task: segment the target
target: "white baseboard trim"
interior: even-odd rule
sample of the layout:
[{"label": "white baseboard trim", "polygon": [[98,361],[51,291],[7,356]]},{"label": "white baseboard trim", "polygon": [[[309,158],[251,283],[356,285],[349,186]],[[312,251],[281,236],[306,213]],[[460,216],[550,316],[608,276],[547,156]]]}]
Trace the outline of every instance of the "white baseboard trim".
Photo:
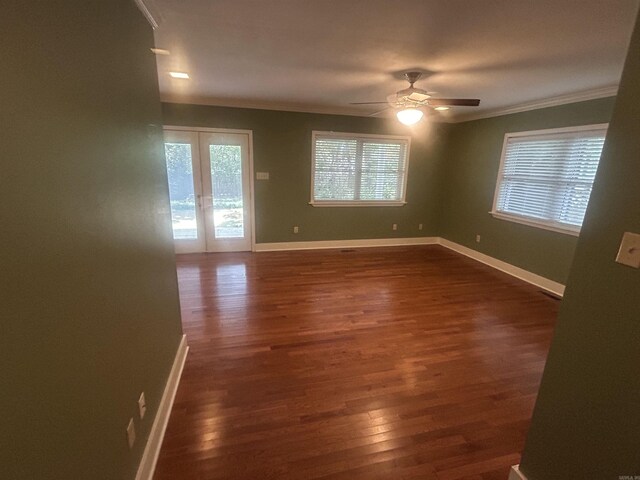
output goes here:
[{"label": "white baseboard trim", "polygon": [[438,244],[439,237],[412,237],[410,238],[396,238],[374,239],[342,240],[316,241],[290,242],[266,243],[259,243],[255,244],[255,251],[258,252],[318,249],[349,248],[382,247],[389,246],[421,245]]},{"label": "white baseboard trim", "polygon": [[189,348],[186,339],[186,335],[183,335],[176,354],[173,365],[166,384],[164,392],[157,411],[137,473],[136,480],[152,480],[166,429],[185,362]]},{"label": "white baseboard trim", "polygon": [[527,480],[527,479],[524,475],[519,469],[519,465],[513,465],[510,470],[508,480]]},{"label": "white baseboard trim", "polygon": [[265,243],[255,244],[255,252],[325,249],[349,248],[384,247],[391,246],[426,245],[438,244],[517,278],[562,298],[565,289],[564,285],[492,257],[472,249],[440,237],[410,237],[408,238],[395,238],[373,239],[314,241]]},{"label": "white baseboard trim", "polygon": [[517,278],[531,284],[560,297],[564,295],[565,286],[564,285],[528,271],[484,254],[477,251],[442,238],[440,238],[438,243],[443,246],[473,259]]}]

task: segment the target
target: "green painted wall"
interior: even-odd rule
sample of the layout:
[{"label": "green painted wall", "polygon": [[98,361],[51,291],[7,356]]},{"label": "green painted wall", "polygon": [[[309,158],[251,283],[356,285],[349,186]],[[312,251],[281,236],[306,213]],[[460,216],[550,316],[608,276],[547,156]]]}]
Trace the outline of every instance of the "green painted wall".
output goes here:
[{"label": "green painted wall", "polygon": [[[497,219],[490,215],[505,133],[601,123],[608,123],[615,99],[607,98],[466,122],[453,125],[446,149],[447,153],[446,168],[443,175],[444,189],[441,214],[441,235],[447,239],[542,276],[564,284],[566,280],[574,253],[577,237]],[[476,243],[475,238],[477,234],[481,235],[481,243]]]},{"label": "green painted wall", "polygon": [[640,286],[640,271],[614,262],[624,231],[640,233],[640,50],[640,20],[636,25],[595,184],[570,275],[526,444],[521,467],[530,480],[583,479],[587,480],[616,479],[640,474]]},{"label": "green painted wall", "polygon": [[[413,130],[400,124],[394,119],[386,119],[205,106],[165,103],[162,108],[165,125],[244,129],[253,130],[254,154],[254,170],[270,172],[270,181],[255,181],[256,243],[431,236],[438,235],[438,219],[442,185],[440,181],[443,158],[442,151],[449,125],[422,123]],[[406,205],[401,207],[310,207],[311,157],[311,135],[313,130],[342,132],[412,135]],[[292,234],[294,224],[300,227],[300,234]],[[392,223],[398,224],[398,231],[392,231]],[[419,223],[424,224],[424,230],[418,230]]]},{"label": "green painted wall", "polygon": [[[181,336],[176,277],[168,214],[168,193],[161,138],[161,115],[154,58],[147,49],[154,44],[152,31],[131,0],[89,2],[77,0],[34,2],[4,1],[0,21],[2,36],[2,74],[0,78],[0,167],[1,199],[0,270],[2,274],[0,336],[0,477],[8,479],[84,480],[133,478]],[[138,394],[146,391],[149,409],[144,421],[136,421],[138,440],[133,452],[128,449],[125,432],[129,418],[136,415]]]},{"label": "green painted wall", "polygon": [[[269,171],[270,181],[255,181],[257,243],[277,242],[429,236],[440,236],[561,283],[565,283],[577,241],[576,237],[495,219],[490,215],[504,134],[510,132],[609,122],[615,99],[607,98],[451,125],[423,123],[413,131],[398,124],[396,120],[166,103],[162,105],[165,125],[247,129],[253,131],[255,171]],[[310,204],[311,135],[312,130],[327,130],[347,132],[413,135],[406,207],[313,208]],[[300,225],[300,234],[292,234],[293,225]],[[399,224],[398,232],[390,230],[393,223]],[[477,234],[481,235],[481,243],[474,242]],[[424,223],[424,230],[418,231],[418,223]]]}]

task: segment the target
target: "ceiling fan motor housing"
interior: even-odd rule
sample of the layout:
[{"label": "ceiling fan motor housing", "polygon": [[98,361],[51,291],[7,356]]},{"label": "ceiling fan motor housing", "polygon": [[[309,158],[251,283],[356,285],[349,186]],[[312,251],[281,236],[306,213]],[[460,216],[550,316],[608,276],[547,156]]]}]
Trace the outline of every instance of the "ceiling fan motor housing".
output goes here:
[{"label": "ceiling fan motor housing", "polygon": [[[422,72],[416,71],[411,71],[404,74],[405,79],[410,83],[410,87],[400,90],[395,93],[388,96],[386,101],[391,108],[400,109],[418,109],[422,107],[429,107],[439,109],[446,109],[450,106],[477,106],[481,103],[479,99],[463,99],[441,98],[433,97],[425,90],[414,87],[414,83],[422,77]],[[381,104],[386,102],[357,102],[356,104]]]},{"label": "ceiling fan motor housing", "polygon": [[412,71],[410,72],[406,72],[404,75],[405,79],[413,86],[413,84],[422,76],[422,72]]}]

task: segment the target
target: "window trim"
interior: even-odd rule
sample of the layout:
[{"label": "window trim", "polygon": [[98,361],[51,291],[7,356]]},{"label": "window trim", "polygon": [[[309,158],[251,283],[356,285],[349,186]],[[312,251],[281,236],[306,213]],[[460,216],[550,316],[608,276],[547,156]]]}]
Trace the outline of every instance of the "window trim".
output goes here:
[{"label": "window trim", "polygon": [[[311,181],[310,200],[309,205],[316,207],[366,207],[370,206],[385,207],[400,207],[406,204],[406,195],[410,158],[411,136],[369,134],[313,130],[311,138]],[[362,139],[395,140],[406,141],[406,149],[405,170],[402,185],[402,198],[399,200],[314,200],[315,175],[316,155],[316,136],[326,136],[351,139]]]},{"label": "window trim", "polygon": [[497,206],[499,193],[501,182],[504,176],[503,171],[505,161],[507,144],[510,138],[543,136],[552,134],[573,133],[592,130],[604,130],[605,137],[609,126],[608,122],[607,123],[594,124],[537,130],[506,133],[504,137],[500,162],[496,180],[492,208],[489,213],[495,218],[555,232],[575,236],[579,236],[582,227],[575,227],[557,222],[540,220],[520,215],[498,211]]}]

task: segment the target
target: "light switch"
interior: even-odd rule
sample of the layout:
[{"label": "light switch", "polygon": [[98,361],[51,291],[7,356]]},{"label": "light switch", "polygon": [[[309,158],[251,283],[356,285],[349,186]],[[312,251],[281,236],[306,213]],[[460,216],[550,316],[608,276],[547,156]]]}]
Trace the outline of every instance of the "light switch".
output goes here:
[{"label": "light switch", "polygon": [[623,236],[619,251],[616,260],[619,263],[635,268],[640,268],[640,234],[625,232]]},{"label": "light switch", "polygon": [[259,180],[269,180],[269,172],[256,172],[256,179]]}]

